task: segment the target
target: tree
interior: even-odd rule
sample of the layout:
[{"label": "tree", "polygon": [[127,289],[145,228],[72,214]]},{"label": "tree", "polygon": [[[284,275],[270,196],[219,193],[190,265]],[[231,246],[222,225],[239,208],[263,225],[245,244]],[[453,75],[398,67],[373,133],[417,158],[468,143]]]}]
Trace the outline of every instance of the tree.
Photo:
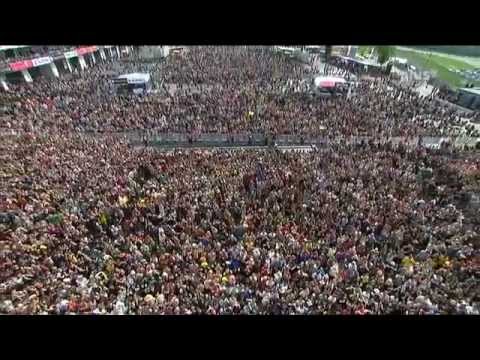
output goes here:
[{"label": "tree", "polygon": [[378,56],[378,62],[381,64],[385,64],[394,54],[394,48],[391,46],[377,46],[376,45],[375,50]]}]

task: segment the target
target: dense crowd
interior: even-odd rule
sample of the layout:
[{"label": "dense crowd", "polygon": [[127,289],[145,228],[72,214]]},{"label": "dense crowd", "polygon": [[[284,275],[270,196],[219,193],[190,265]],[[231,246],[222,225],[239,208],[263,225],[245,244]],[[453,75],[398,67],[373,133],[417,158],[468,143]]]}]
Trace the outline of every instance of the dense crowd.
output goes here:
[{"label": "dense crowd", "polygon": [[[467,115],[438,104],[432,97],[422,97],[389,78],[359,79],[352,94],[325,98],[309,97],[295,90],[316,70],[255,47],[193,47],[183,54],[152,65],[133,58],[121,63],[105,63],[68,77],[18,86],[0,94],[0,104],[6,108],[0,128],[16,130],[16,134],[6,131],[0,143],[0,314],[10,314],[479,314],[480,243],[479,200],[480,165],[476,151],[458,153],[453,147],[430,151],[419,144],[394,144],[386,140],[391,136],[445,135]],[[187,150],[161,151],[152,147],[136,147],[110,131],[148,129],[163,132],[300,134],[305,136],[374,135],[379,137],[358,144],[334,140],[328,146],[308,152],[285,152],[274,147],[263,150]],[[116,96],[110,79],[121,72],[149,71],[156,80],[155,93],[145,96]]]},{"label": "dense crowd", "polygon": [[[363,314],[400,313],[404,314],[479,313],[479,248],[478,225],[467,219],[450,195],[466,186],[462,175],[450,169],[448,156],[428,152],[422,148],[393,148],[388,144],[367,143],[354,148],[343,145],[309,153],[283,153],[279,151],[250,151],[160,152],[150,149],[132,149],[128,144],[113,138],[92,139],[84,136],[51,135],[8,137],[2,141],[2,184],[0,301],[2,313],[189,314]],[[416,179],[422,168],[433,168],[433,181],[427,185]],[[477,174],[480,170],[478,160],[461,161]],[[455,181],[443,182],[441,174],[454,174]]]},{"label": "dense crowd", "polygon": [[[5,129],[22,129],[30,131],[85,131],[115,131],[152,129],[158,132],[233,134],[237,133],[284,134],[306,134],[314,136],[362,135],[403,136],[453,135],[452,125],[460,125],[462,118],[472,116],[440,104],[433,97],[424,97],[388,78],[381,78],[359,81],[351,96],[307,99],[303,96],[292,96],[294,90],[311,83],[318,72],[315,68],[260,48],[251,50],[244,47],[192,47],[181,56],[174,56],[156,64],[134,61],[102,64],[68,78],[41,81],[12,87],[11,91],[0,93],[0,102],[11,104],[10,115],[0,126]],[[133,71],[147,71],[152,73],[158,91],[142,98],[116,96],[111,80],[114,75]],[[345,70],[329,65],[328,73],[336,69]]]}]

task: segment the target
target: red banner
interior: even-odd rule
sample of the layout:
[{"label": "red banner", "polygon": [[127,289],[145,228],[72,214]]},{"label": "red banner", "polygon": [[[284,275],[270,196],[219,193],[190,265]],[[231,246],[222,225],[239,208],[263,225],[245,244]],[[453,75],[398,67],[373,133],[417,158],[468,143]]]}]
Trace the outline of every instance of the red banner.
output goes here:
[{"label": "red banner", "polygon": [[20,71],[33,67],[33,65],[32,60],[23,60],[25,61],[20,61],[14,62],[9,64],[9,68],[13,71]]},{"label": "red banner", "polygon": [[77,48],[76,51],[78,56],[79,56],[96,51],[97,49],[97,47],[95,46],[88,46],[90,47],[85,47]]}]

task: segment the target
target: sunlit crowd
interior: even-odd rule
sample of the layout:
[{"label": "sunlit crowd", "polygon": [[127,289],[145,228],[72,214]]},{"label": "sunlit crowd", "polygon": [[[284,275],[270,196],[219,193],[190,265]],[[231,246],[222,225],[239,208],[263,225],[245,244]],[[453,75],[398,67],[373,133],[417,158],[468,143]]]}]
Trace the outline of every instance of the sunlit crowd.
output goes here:
[{"label": "sunlit crowd", "polygon": [[[299,84],[315,76],[316,69],[261,48],[235,47],[189,47],[185,53],[151,65],[134,58],[121,63],[105,63],[66,78],[12,86],[9,92],[0,92],[0,100],[9,107],[2,119],[0,210],[0,314],[329,314],[480,314],[478,188],[480,165],[477,152],[452,149],[431,150],[419,145],[392,144],[387,138],[451,134],[452,125],[471,115],[438,104],[433,97],[421,97],[390,78],[360,79],[352,94],[322,98],[300,96],[289,84]],[[165,133],[272,134],[300,134],[310,136],[373,136],[359,144],[337,142],[308,152],[282,151],[278,148],[248,149],[163,150],[155,147],[134,146],[117,133],[122,131],[147,129]],[[111,83],[112,71],[149,71],[156,82],[154,93],[143,96],[117,96]]]}]

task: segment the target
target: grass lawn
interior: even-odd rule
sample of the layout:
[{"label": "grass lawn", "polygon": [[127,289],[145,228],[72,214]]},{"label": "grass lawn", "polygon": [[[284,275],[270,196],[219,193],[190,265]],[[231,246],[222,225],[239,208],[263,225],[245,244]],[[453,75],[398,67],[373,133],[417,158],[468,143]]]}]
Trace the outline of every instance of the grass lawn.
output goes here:
[{"label": "grass lawn", "polygon": [[443,55],[423,53],[396,48],[395,52],[395,56],[408,59],[407,60],[412,64],[420,69],[431,70],[438,78],[447,82],[454,87],[461,87],[465,86],[466,82],[472,82],[466,79],[461,75],[451,71],[449,69],[467,70],[475,68],[472,64],[456,59],[448,57],[448,55],[443,56]]},{"label": "grass lawn", "polygon": [[[409,63],[422,70],[432,71],[438,78],[448,83],[454,87],[463,87],[468,82],[473,82],[464,78],[461,75],[451,71],[449,69],[467,70],[477,68],[476,64],[471,61],[463,61],[460,57],[454,56],[449,56],[448,54],[430,53],[411,50],[396,47],[393,56],[407,59]],[[359,54],[369,54],[371,50],[372,46],[359,46]],[[473,81],[475,85],[479,86],[480,82]]]},{"label": "grass lawn", "polygon": [[431,53],[440,57],[456,60],[460,61],[462,63],[466,63],[476,68],[480,68],[480,57],[461,56],[445,53],[438,52],[434,52],[423,50],[404,47],[396,47],[400,50],[409,50],[417,52],[426,54]]},{"label": "grass lawn", "polygon": [[369,55],[371,52],[372,47],[370,46],[359,46],[358,50],[358,54],[364,56]]}]

